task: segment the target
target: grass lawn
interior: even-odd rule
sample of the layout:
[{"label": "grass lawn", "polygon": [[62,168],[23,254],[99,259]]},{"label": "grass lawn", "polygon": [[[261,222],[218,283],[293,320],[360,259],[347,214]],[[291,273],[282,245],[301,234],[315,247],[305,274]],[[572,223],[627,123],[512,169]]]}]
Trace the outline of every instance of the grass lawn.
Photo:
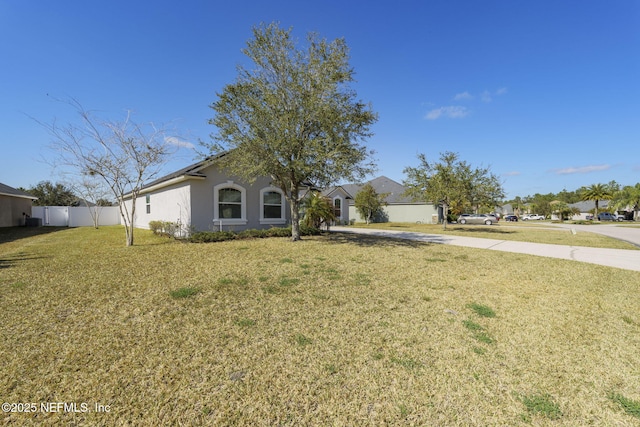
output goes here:
[{"label": "grass lawn", "polygon": [[[0,392],[3,402],[38,404],[35,414],[0,412],[4,425],[236,425],[240,426],[305,425],[380,425],[487,426],[494,425],[631,426],[640,424],[640,273],[583,263],[467,248],[337,234],[307,238],[295,244],[280,238],[201,244],[180,243],[137,230],[137,246],[126,248],[121,227],[55,229],[46,234],[24,237],[0,233]],[[40,404],[50,402],[76,403],[79,412],[42,413]]]},{"label": "grass lawn", "polygon": [[361,223],[357,223],[352,227],[398,230],[420,232],[431,234],[438,234],[457,235],[469,237],[487,238],[503,240],[590,247],[638,250],[638,247],[626,242],[595,233],[580,231],[573,235],[570,229],[555,228],[548,224],[532,221],[514,223],[502,221],[498,224],[489,226],[483,225],[470,225],[448,224],[445,231],[441,224],[386,223],[376,223],[368,225]]}]

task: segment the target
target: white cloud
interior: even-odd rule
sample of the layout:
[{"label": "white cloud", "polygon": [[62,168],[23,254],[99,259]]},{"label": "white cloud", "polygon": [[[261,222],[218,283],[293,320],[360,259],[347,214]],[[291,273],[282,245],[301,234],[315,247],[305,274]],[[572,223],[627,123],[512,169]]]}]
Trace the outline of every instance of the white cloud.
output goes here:
[{"label": "white cloud", "polygon": [[459,106],[445,106],[430,111],[426,114],[425,119],[430,120],[435,120],[441,118],[464,118],[469,114],[469,110],[465,107]]},{"label": "white cloud", "polygon": [[571,167],[560,169],[553,170],[557,175],[573,174],[581,174],[599,171],[609,170],[611,166],[608,164],[601,165],[593,165],[578,167]]},{"label": "white cloud", "polygon": [[481,100],[484,102],[488,103],[493,101],[493,97],[497,96],[501,96],[507,94],[508,91],[506,87],[501,87],[503,88],[500,88],[494,92],[492,92],[488,90],[483,91],[480,96]]},{"label": "white cloud", "polygon": [[517,176],[521,175],[521,172],[517,171],[511,171],[503,174],[503,176]]},{"label": "white cloud", "polygon": [[165,142],[171,145],[172,145],[183,148],[194,149],[195,145],[191,143],[172,136],[173,137],[165,137]]},{"label": "white cloud", "polygon": [[453,99],[456,101],[461,100],[470,100],[474,98],[475,97],[468,92],[466,90],[465,92],[459,93],[455,95]]}]

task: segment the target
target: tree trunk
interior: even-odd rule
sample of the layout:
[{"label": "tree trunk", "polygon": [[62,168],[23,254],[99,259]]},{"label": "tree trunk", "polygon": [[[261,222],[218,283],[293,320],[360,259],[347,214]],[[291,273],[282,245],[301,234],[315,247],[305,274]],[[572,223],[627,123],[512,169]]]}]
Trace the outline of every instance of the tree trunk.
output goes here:
[{"label": "tree trunk", "polygon": [[300,234],[300,222],[299,207],[300,203],[299,198],[298,189],[297,185],[293,184],[291,186],[291,196],[289,201],[291,209],[291,226],[292,232],[291,241],[298,241],[301,239]]},{"label": "tree trunk", "polygon": [[447,219],[448,215],[448,206],[447,204],[443,204],[443,230],[446,230]]}]

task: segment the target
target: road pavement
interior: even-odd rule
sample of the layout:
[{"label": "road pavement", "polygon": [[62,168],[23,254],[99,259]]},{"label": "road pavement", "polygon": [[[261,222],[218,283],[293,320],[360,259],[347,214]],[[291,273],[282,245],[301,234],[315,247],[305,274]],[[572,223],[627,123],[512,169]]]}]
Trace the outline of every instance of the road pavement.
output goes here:
[{"label": "road pavement", "polygon": [[[640,250],[630,250],[599,248],[533,243],[448,235],[429,234],[405,231],[356,228],[336,226],[331,228],[331,232],[340,232],[361,234],[375,236],[397,238],[439,244],[445,244],[516,253],[564,259],[596,264],[636,271],[640,271]],[[638,245],[640,245],[640,229],[629,228],[621,233],[626,240],[631,242],[637,238]],[[607,229],[603,229],[601,234],[620,232]],[[601,226],[585,226],[587,231],[597,232],[593,227]],[[612,227],[616,228],[627,228],[625,227]],[[630,241],[628,235],[632,236]]]},{"label": "road pavement", "polygon": [[620,223],[598,224],[589,225],[569,224],[550,223],[550,226],[569,229],[574,229],[579,232],[582,231],[595,233],[605,235],[616,239],[625,241],[634,245],[640,247],[640,226],[633,225],[624,222]]}]

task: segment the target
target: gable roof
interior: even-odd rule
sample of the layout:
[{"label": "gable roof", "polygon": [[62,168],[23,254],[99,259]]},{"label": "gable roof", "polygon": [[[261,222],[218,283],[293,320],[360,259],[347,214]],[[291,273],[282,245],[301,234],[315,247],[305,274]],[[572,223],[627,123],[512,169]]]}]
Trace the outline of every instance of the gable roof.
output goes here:
[{"label": "gable roof", "polygon": [[[410,204],[417,203],[421,204],[424,202],[415,202],[409,197],[403,196],[406,189],[403,185],[385,176],[381,176],[368,181],[378,194],[386,193],[385,202],[391,204]],[[340,188],[347,194],[347,198],[353,200],[358,192],[364,187],[365,184],[346,184],[329,188],[322,192],[325,195],[329,195]]]},{"label": "gable roof", "polygon": [[27,193],[9,186],[4,184],[0,183],[0,195],[10,196],[14,197],[25,198],[35,200],[39,199],[38,198]]},{"label": "gable roof", "polygon": [[[588,201],[582,201],[570,204],[569,203],[569,207],[574,207],[578,208],[581,212],[585,213],[591,211],[595,209],[595,201],[590,200]],[[598,205],[600,210],[601,209],[607,208],[609,204],[609,200],[599,200]]]},{"label": "gable roof", "polygon": [[201,171],[203,169],[211,165],[214,161],[223,156],[225,153],[215,156],[211,156],[181,169],[161,177],[143,186],[142,190],[152,187],[155,187],[168,181],[171,181],[177,178],[207,178]]}]

